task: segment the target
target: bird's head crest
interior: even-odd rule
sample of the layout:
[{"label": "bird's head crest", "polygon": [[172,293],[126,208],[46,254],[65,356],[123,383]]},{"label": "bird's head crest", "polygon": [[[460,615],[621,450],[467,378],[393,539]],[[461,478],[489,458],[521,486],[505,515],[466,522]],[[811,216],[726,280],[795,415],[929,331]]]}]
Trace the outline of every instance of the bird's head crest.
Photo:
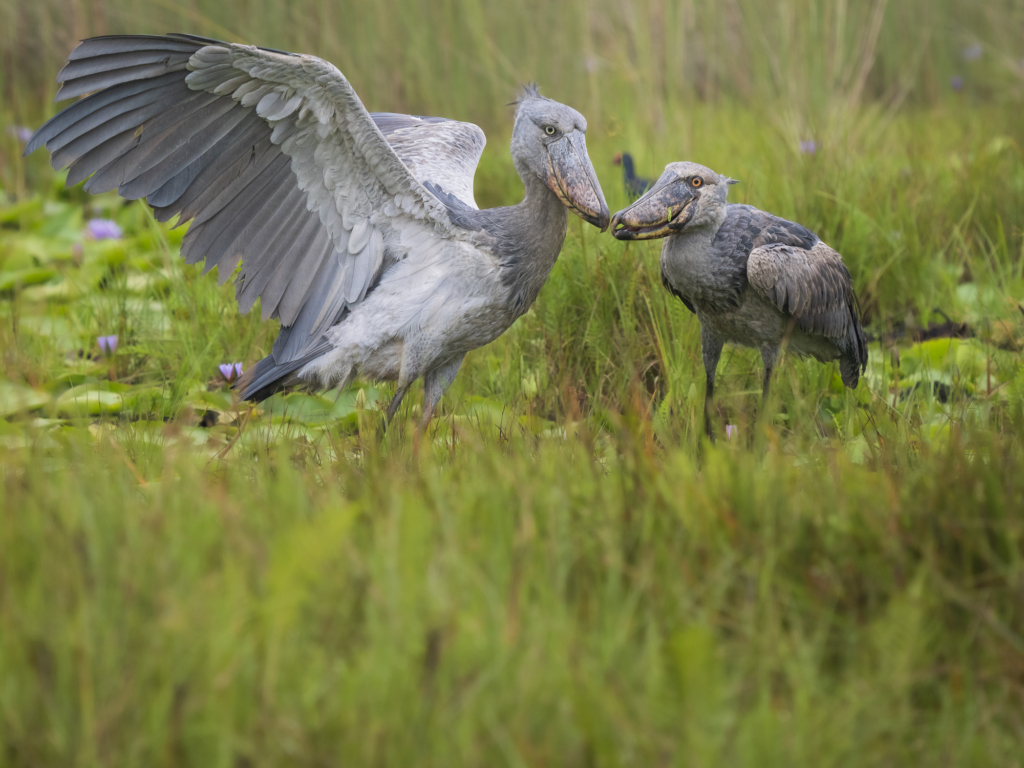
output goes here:
[{"label": "bird's head crest", "polygon": [[522,84],[515,100],[506,106],[515,106],[517,110],[530,101],[547,98],[541,95],[539,87],[536,82]]}]

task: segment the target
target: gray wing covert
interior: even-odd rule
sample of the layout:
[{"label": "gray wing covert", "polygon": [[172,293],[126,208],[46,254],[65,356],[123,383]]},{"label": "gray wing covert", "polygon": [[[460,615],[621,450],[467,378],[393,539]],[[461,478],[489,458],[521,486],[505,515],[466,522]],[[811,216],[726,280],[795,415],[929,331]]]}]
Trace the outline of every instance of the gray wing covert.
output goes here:
[{"label": "gray wing covert", "polygon": [[844,385],[856,387],[861,371],[865,370],[868,359],[867,341],[861,323],[859,307],[849,272],[836,251],[819,241],[815,246],[808,250],[782,244],[769,244],[755,249],[751,252],[748,265],[748,278],[752,287],[782,311],[795,319],[798,327],[806,333],[819,335],[832,339],[840,353],[840,369]]},{"label": "gray wing covert", "polygon": [[128,199],[147,198],[160,220],[193,221],[181,247],[188,263],[204,261],[206,271],[218,266],[221,283],[243,262],[235,293],[243,313],[261,298],[263,318],[279,317],[283,328],[273,348],[278,362],[298,359],[318,344],[324,332],[351,306],[361,301],[381,269],[385,255],[384,230],[399,221],[405,237],[420,231],[419,239],[442,239],[451,227],[445,207],[417,181],[379,130],[346,79],[335,67],[319,59],[183,35],[100,37],[81,42],[58,77],[60,99],[93,93],[60,112],[36,133],[25,152],[47,145],[55,168],[69,166],[68,185],[87,179],[88,192],[117,191]]},{"label": "gray wing covert", "polygon": [[798,248],[812,248],[818,241],[816,235],[800,225],[793,223],[746,205],[730,204],[726,210],[726,218],[716,234],[711,250],[712,259],[719,269],[721,280],[729,286],[724,289],[722,298],[727,306],[737,306],[748,281],[748,260],[753,249],[772,243],[786,244]]},{"label": "gray wing covert", "polygon": [[785,313],[795,318],[801,330],[834,338],[846,338],[851,321],[856,312],[856,303],[850,275],[839,254],[820,241],[811,250],[805,250],[782,244],[770,244],[754,249],[750,255],[747,272],[751,286]]},{"label": "gray wing covert", "polygon": [[747,205],[731,204],[727,206],[726,219],[716,235],[713,247],[721,255],[743,263],[754,248],[773,243],[785,244],[806,250],[812,248],[819,240],[815,234],[801,225],[778,217]]}]

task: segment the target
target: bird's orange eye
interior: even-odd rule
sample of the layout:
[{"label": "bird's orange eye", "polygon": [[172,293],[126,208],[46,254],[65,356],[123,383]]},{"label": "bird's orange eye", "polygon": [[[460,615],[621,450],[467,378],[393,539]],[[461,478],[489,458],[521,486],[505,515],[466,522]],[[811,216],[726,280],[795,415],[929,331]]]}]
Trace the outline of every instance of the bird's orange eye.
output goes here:
[{"label": "bird's orange eye", "polygon": [[703,182],[702,178],[698,177],[694,177],[691,181],[692,186],[695,188],[702,186]]}]

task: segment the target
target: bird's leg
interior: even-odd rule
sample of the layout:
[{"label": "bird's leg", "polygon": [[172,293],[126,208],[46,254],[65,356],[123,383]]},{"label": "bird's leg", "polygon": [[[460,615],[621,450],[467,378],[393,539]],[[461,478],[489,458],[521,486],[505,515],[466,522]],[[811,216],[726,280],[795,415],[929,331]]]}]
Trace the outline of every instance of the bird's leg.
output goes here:
[{"label": "bird's leg", "polygon": [[717,366],[720,358],[723,345],[722,339],[702,325],[701,337],[702,347],[702,354],[706,375],[706,386],[704,416],[705,433],[710,440],[714,441],[711,410]]},{"label": "bird's leg", "polygon": [[400,405],[412,382],[409,382],[404,384],[400,383],[395,394],[389,404],[385,416],[385,426],[390,424],[394,417]]},{"label": "bird's leg", "polygon": [[423,412],[421,426],[425,427],[432,417],[435,408],[440,399],[453,381],[465,356],[460,356],[459,358],[427,373],[424,381],[425,387]]},{"label": "bird's leg", "polygon": [[404,344],[403,348],[395,394],[388,406],[385,417],[384,427],[390,424],[408,390],[419,376],[422,369],[420,364],[419,347],[409,344]]},{"label": "bird's leg", "polygon": [[777,346],[772,346],[766,345],[761,347],[761,354],[764,365],[764,373],[762,399],[762,412],[766,412],[770,389],[771,379],[777,358],[779,349]]}]

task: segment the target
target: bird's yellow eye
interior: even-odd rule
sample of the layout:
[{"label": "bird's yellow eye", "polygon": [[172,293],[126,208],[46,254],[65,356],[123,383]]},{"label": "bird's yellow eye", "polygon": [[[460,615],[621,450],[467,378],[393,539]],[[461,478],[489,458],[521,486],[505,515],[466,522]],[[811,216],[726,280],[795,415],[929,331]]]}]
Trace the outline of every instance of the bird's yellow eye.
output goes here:
[{"label": "bird's yellow eye", "polygon": [[702,178],[698,177],[694,177],[691,181],[691,183],[694,188],[698,188],[702,186],[703,182]]},{"label": "bird's yellow eye", "polygon": [[554,127],[549,125],[544,127],[544,130],[547,135],[554,135],[556,131]]}]

